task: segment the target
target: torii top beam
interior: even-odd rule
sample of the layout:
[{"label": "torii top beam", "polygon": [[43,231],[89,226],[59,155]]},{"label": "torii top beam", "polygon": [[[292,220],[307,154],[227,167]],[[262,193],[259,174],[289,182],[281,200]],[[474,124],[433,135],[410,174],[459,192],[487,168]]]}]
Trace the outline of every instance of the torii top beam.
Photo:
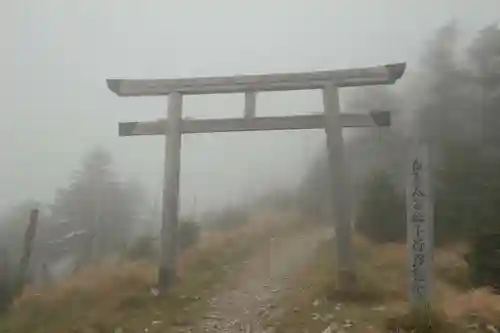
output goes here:
[{"label": "torii top beam", "polygon": [[251,91],[273,91],[321,89],[327,84],[332,83],[340,87],[392,84],[403,76],[406,66],[405,62],[380,66],[352,69],[298,73],[289,73],[219,77],[208,77],[181,79],[108,79],[107,84],[109,89],[121,97],[132,96],[154,96],[167,95],[174,91],[183,94],[207,94],[230,93],[239,93]]}]

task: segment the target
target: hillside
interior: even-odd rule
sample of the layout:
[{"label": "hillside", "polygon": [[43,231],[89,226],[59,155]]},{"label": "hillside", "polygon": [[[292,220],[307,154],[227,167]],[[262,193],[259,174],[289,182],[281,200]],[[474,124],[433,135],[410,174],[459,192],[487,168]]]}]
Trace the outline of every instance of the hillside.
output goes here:
[{"label": "hillside", "polygon": [[[180,275],[177,286],[166,295],[158,296],[154,287],[157,263],[144,261],[132,262],[109,257],[100,263],[81,270],[71,277],[55,285],[40,289],[28,288],[11,309],[0,321],[0,332],[79,332],[83,333],[98,332],[169,332],[182,331],[189,327],[202,326],[219,327],[208,318],[216,312],[228,321],[239,319],[247,309],[247,300],[237,297],[234,305],[227,309],[224,299],[229,298],[232,291],[240,290],[244,293],[251,293],[254,287],[244,284],[251,280],[264,293],[274,294],[272,287],[263,287],[271,282],[266,278],[276,275],[283,277],[306,264],[307,253],[314,253],[313,245],[326,234],[309,226],[293,214],[282,213],[254,217],[240,227],[228,232],[212,231],[203,233],[199,244],[185,252],[179,260]],[[262,304],[250,302],[248,306],[255,310]],[[231,310],[231,315],[225,312]]]},{"label": "hillside", "polygon": [[322,332],[328,328],[333,332],[477,332],[494,333],[500,326],[500,297],[484,289],[472,291],[467,281],[467,266],[463,259],[461,247],[440,248],[435,257],[436,295],[430,328],[414,330],[418,316],[410,312],[407,300],[406,246],[395,244],[375,245],[358,236],[355,241],[358,263],[358,284],[355,290],[340,293],[335,287],[333,246],[334,236],[330,228],[312,222],[293,212],[260,215],[250,218],[248,222],[230,231],[206,231],[198,244],[184,253],[179,262],[180,274],[177,286],[166,295],[157,295],[155,288],[156,266],[154,262],[141,261],[133,262],[111,257],[85,269],[58,284],[40,289],[28,288],[0,321],[0,332],[22,333],[71,332],[78,333],[181,332]]}]

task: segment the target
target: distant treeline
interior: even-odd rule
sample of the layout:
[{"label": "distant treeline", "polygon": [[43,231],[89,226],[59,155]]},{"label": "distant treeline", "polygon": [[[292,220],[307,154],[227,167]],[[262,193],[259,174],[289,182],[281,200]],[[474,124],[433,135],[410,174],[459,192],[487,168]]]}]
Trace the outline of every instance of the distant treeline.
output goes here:
[{"label": "distant treeline", "polygon": [[[500,29],[495,25],[487,26],[476,34],[472,40],[464,41],[456,24],[449,24],[438,30],[425,47],[420,66],[414,69],[410,66],[403,80],[392,87],[361,89],[352,96],[349,111],[394,110],[393,126],[389,129],[358,130],[356,137],[346,143],[348,168],[351,178],[353,205],[352,209],[357,229],[376,241],[405,240],[404,174],[411,140],[418,137],[431,147],[433,188],[435,195],[435,211],[436,239],[438,244],[472,239],[479,234],[500,230]],[[324,212],[326,204],[326,173],[327,169],[326,156],[320,156],[304,182],[301,191],[305,207],[312,212]]]}]

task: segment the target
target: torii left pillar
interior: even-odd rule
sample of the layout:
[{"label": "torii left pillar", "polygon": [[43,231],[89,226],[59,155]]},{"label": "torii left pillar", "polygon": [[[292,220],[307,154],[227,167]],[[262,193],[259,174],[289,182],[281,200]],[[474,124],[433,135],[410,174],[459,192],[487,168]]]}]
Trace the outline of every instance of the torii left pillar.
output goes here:
[{"label": "torii left pillar", "polygon": [[167,118],[169,121],[165,123],[165,153],[163,194],[161,237],[161,251],[160,265],[158,275],[158,285],[162,288],[167,288],[172,285],[176,276],[176,253],[178,245],[177,232],[179,221],[178,213],[179,201],[179,192],[182,134],[181,130],[182,120],[182,95],[177,92],[173,92],[168,95],[168,107]]}]

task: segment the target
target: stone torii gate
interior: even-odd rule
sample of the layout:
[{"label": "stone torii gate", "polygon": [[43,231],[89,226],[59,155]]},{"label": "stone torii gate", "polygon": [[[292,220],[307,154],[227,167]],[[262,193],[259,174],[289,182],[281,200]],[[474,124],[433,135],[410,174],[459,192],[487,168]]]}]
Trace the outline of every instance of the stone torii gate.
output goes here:
[{"label": "stone torii gate", "polygon": [[[347,87],[394,84],[403,74],[406,67],[405,63],[399,63],[374,67],[328,71],[297,73],[178,79],[148,79],[144,80],[122,79],[107,79],[107,85],[111,91],[122,97],[135,96],[168,96],[168,107],[167,118],[150,122],[128,122],[119,124],[119,136],[150,135],[166,135],[161,244],[161,255],[158,276],[158,284],[161,289],[166,289],[172,284],[176,276],[176,258],[179,197],[181,134],[241,131],[288,130],[297,129],[325,129],[330,167],[330,184],[332,205],[334,215],[330,218],[335,222],[336,236],[337,276],[338,285],[342,288],[349,284],[352,274],[351,226],[349,214],[350,201],[347,195],[347,175],[344,163],[342,128],[355,127],[390,126],[390,113],[386,111],[367,114],[346,114],[340,112],[338,88]],[[324,114],[272,117],[256,117],[256,93],[264,91],[285,91],[321,89],[323,94]],[[182,119],[182,95],[219,94],[225,93],[245,93],[244,117],[224,119]]]}]

